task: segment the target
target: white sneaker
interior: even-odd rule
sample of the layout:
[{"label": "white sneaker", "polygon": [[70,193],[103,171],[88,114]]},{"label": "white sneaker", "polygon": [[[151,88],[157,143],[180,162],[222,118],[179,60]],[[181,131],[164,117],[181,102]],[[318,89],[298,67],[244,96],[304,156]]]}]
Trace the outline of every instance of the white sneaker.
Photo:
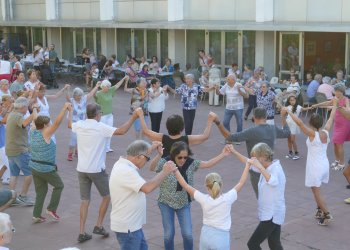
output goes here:
[{"label": "white sneaker", "polygon": [[335,160],[331,165],[331,169],[335,170],[335,169],[339,163],[339,161]]}]

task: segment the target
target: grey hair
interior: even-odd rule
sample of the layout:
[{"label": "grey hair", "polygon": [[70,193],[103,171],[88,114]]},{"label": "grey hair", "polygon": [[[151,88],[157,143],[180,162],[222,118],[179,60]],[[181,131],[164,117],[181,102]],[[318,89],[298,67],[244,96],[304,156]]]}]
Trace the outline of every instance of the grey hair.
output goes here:
[{"label": "grey hair", "polygon": [[10,223],[11,223],[10,216],[8,214],[4,213],[0,213],[0,235],[3,235],[9,232],[10,230],[11,232]]},{"label": "grey hair", "polygon": [[28,98],[23,97],[19,97],[15,100],[14,105],[14,109],[21,109],[25,107],[28,107],[29,103],[30,102],[26,99]]},{"label": "grey hair", "polygon": [[317,74],[314,76],[314,80],[318,80],[316,81],[320,82],[322,81],[322,75],[321,74]]},{"label": "grey hair", "polygon": [[103,80],[100,86],[102,87],[100,88],[107,87],[111,87],[111,82],[108,80]]},{"label": "grey hair", "polygon": [[271,87],[270,86],[269,82],[265,81],[261,81],[260,84],[260,86],[265,85],[266,85],[267,88]]},{"label": "grey hair", "polygon": [[1,80],[0,81],[0,86],[4,84],[9,84],[9,81],[7,79],[3,79]]},{"label": "grey hair", "polygon": [[152,146],[149,143],[143,140],[136,140],[130,144],[127,148],[126,153],[127,151],[127,156],[137,156],[141,154],[147,153],[148,149]]},{"label": "grey hair", "polygon": [[343,83],[338,83],[334,85],[334,91],[339,91],[343,93],[344,96],[345,94],[346,88]]},{"label": "grey hair", "polygon": [[73,97],[76,96],[83,96],[84,94],[83,90],[81,88],[77,87],[73,90]]},{"label": "grey hair", "polygon": [[190,79],[194,80],[194,75],[192,74],[186,74],[185,78],[192,78]]},{"label": "grey hair", "polygon": [[322,82],[325,84],[331,84],[331,78],[327,76],[326,76],[322,78]]},{"label": "grey hair", "polygon": [[237,78],[235,74],[230,74],[226,77],[228,78],[232,78],[231,77],[235,79],[236,81]]},{"label": "grey hair", "polygon": [[143,81],[147,83],[145,78],[141,77],[137,79],[136,84],[137,85],[139,85],[142,81],[143,83]]},{"label": "grey hair", "polygon": [[273,158],[273,152],[271,148],[265,143],[257,143],[252,149],[250,154],[251,156],[254,155],[254,157],[265,157],[266,160],[270,162],[272,162]]}]

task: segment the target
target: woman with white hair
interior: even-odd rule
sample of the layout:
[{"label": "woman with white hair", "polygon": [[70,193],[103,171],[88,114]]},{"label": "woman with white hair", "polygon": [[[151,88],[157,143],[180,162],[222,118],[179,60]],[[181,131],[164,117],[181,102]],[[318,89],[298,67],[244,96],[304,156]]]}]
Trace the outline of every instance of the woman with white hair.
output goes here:
[{"label": "woman with white hair", "polygon": [[334,86],[332,86],[331,82],[331,78],[327,76],[326,76],[322,78],[322,84],[318,87],[317,92],[318,93],[322,93],[326,96],[327,100],[331,100],[333,97]]},{"label": "woman with white hair", "polygon": [[[101,82],[97,82],[96,86],[91,90],[88,94],[84,95],[84,91],[78,87],[74,89],[72,93],[72,98],[69,94],[69,91],[66,92],[66,100],[72,104],[72,121],[75,122],[86,119],[86,106],[87,104],[96,93],[98,89],[100,86]],[[67,160],[69,161],[73,161],[73,154],[75,151],[75,156],[77,157],[78,156],[77,145],[77,140],[76,133],[75,133],[71,131],[71,137],[69,146],[69,150]]]},{"label": "woman with white hair", "polygon": [[[124,82],[128,82],[129,78],[129,76],[125,76],[124,78],[119,81],[116,85],[112,86],[109,80],[103,80],[100,86],[101,90],[97,92],[94,96],[95,102],[101,106],[102,113],[101,122],[102,122],[110,126],[113,126],[113,110],[112,101],[116,91]],[[110,145],[111,139],[107,139],[106,142],[106,152],[113,152],[113,151],[110,147]]]},{"label": "woman with white hair", "polygon": [[5,79],[1,79],[3,80],[0,80],[0,97],[5,96],[3,95],[7,95],[11,96],[11,94],[9,88],[9,81]]},{"label": "woman with white hair", "polygon": [[0,250],[8,250],[10,249],[3,246],[11,242],[14,231],[15,233],[15,229],[13,226],[9,215],[5,213],[0,213]]}]

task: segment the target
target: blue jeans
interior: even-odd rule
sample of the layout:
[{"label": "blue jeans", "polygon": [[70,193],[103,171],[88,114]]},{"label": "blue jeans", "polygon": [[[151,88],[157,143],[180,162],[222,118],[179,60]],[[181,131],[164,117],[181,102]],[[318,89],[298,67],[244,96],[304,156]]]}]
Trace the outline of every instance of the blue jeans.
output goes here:
[{"label": "blue jeans", "polygon": [[123,233],[115,232],[116,236],[121,248],[121,250],[147,250],[148,246],[143,233],[142,228],[138,230],[133,232]]},{"label": "blue jeans", "polygon": [[243,121],[243,109],[235,110],[231,110],[225,109],[223,124],[225,128],[229,131],[230,131],[230,121],[233,115],[234,115],[236,120],[237,126],[237,132],[241,132],[242,131]]},{"label": "blue jeans", "polygon": [[176,214],[180,225],[183,242],[183,246],[184,250],[193,250],[193,245],[192,226],[191,219],[190,204],[185,205],[182,209],[174,209],[164,203],[158,202],[159,207],[161,212],[163,228],[164,232],[164,248],[167,250],[174,250],[175,220],[175,212]]},{"label": "blue jeans", "polygon": [[[134,121],[133,125],[135,130],[135,132],[140,132],[142,128],[141,127],[141,122],[139,118],[138,118]],[[145,123],[148,125],[149,121],[148,115],[146,116],[144,116]]]}]

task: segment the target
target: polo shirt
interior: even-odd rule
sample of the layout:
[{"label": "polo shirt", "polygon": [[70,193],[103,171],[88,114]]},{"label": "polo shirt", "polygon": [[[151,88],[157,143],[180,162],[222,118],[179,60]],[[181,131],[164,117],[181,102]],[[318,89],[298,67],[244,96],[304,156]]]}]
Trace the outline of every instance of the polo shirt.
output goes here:
[{"label": "polo shirt", "polygon": [[111,138],[113,134],[117,128],[109,126],[101,122],[99,122],[94,119],[88,119],[84,120],[81,120],[72,124],[72,132],[77,133],[77,141],[79,158],[78,159],[77,171],[87,173],[98,173],[102,171],[106,168],[105,164],[106,152],[105,147],[107,138]]},{"label": "polo shirt", "polygon": [[120,157],[118,161],[115,164],[110,175],[109,185],[112,208],[110,217],[111,219],[111,231],[122,233],[133,232],[141,229],[146,222],[146,195],[139,189],[147,182],[139,175],[138,168],[131,162],[124,158]]}]

